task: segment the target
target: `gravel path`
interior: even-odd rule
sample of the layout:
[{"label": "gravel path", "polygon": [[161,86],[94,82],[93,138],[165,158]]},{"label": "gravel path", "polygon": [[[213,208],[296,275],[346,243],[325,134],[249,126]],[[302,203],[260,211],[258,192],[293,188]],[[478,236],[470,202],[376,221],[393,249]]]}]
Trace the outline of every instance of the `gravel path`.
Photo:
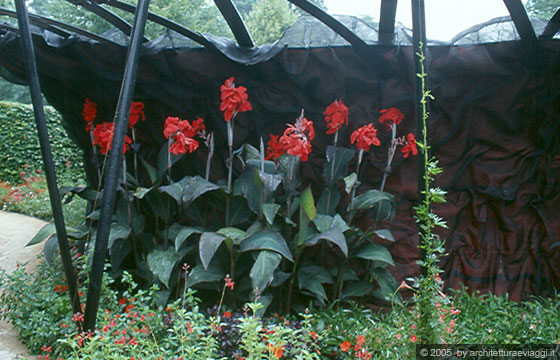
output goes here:
[{"label": "gravel path", "polygon": [[[37,255],[42,252],[43,244],[40,244],[29,247],[24,247],[27,243],[38,231],[38,230],[47,223],[38,219],[18,214],[0,211],[0,266],[9,273],[15,269],[18,263],[23,264],[27,263],[27,269],[32,271],[38,262]],[[35,357],[30,355],[25,346],[18,341],[17,337],[17,333],[9,324],[4,321],[0,321],[0,360],[35,359]]]}]

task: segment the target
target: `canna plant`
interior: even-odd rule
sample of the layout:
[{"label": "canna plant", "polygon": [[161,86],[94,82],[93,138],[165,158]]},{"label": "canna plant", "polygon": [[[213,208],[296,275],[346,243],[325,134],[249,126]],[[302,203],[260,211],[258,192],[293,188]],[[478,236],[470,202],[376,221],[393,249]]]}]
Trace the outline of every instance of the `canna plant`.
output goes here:
[{"label": "canna plant", "polygon": [[[227,130],[228,154],[226,161],[227,179],[210,180],[210,168],[214,151],[213,132],[207,132],[205,121],[199,117],[192,121],[169,116],[165,120],[163,134],[166,141],[160,149],[155,163],[148,160],[140,150],[135,125],[139,119],[144,119],[143,104],[134,101],[131,107],[130,135],[125,142],[123,170],[109,242],[109,257],[113,274],[118,277],[125,269],[148,284],[159,282],[162,288],[160,302],[177,296],[184,286],[197,288],[216,297],[222,291],[221,282],[227,275],[237,284],[228,301],[230,307],[252,300],[252,293],[258,292],[262,310],[271,305],[284,311],[301,311],[310,300],[322,306],[328,302],[375,297],[389,301],[397,286],[387,267],[395,265],[388,249],[374,242],[375,236],[393,242],[391,231],[376,225],[392,218],[395,212],[394,197],[382,190],[398,145],[404,157],[417,154],[414,136],[396,137],[397,127],[404,117],[397,108],[382,110],[379,122],[392,132],[387,164],[380,189],[361,190],[360,171],[368,152],[381,145],[374,124],[364,125],[352,133],[350,140],[355,149],[339,146],[343,127],[348,125],[349,111],[341,99],[335,100],[324,112],[328,135],[334,135],[333,144],[327,147],[323,172],[324,190],[305,183],[299,169],[309,158],[315,133],[314,122],[307,119],[303,110],[293,124],[288,124],[282,135],[271,135],[266,148],[262,139],[257,147],[247,143],[234,150],[234,121],[247,121],[238,114],[252,110],[246,88],[235,84],[232,76],[221,87],[221,106]],[[111,147],[112,123],[94,124],[96,117],[95,103],[86,98],[83,115],[97,156],[102,160]],[[87,225],[72,233],[79,246],[88,248],[95,239],[99,200],[103,189],[65,188],[66,193],[85,197],[93,203]],[[181,176],[180,160],[202,147],[207,148],[206,176],[194,175]],[[184,262],[194,265],[187,278],[181,277],[181,266]],[[366,215],[372,220],[365,227],[362,220]],[[41,238],[52,236],[53,232],[44,231]],[[103,164],[97,173],[103,177]],[[354,162],[356,171],[348,172]]]}]

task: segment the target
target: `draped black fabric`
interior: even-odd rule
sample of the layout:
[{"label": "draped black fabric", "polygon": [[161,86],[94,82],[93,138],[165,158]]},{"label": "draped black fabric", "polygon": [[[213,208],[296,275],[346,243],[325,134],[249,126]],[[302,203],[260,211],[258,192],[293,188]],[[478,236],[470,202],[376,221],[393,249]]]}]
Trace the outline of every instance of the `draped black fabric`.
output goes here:
[{"label": "draped black fabric", "polygon": [[[436,212],[448,221],[448,228],[439,232],[447,241],[447,255],[442,264],[447,287],[459,288],[463,283],[472,290],[508,293],[512,299],[519,300],[533,294],[550,295],[560,286],[560,88],[560,40],[541,41],[542,49],[537,66],[528,60],[533,59],[515,39],[490,43],[469,43],[467,35],[455,40],[463,45],[431,44],[428,56],[429,85],[436,99],[430,105],[430,126],[432,149],[445,171],[437,179],[437,185],[449,191],[447,203],[436,207]],[[137,125],[142,154],[153,162],[160,146],[164,143],[163,124],[167,115],[190,119],[200,116],[206,120],[208,129],[216,133],[217,143],[212,178],[224,177],[223,161],[227,155],[225,122],[220,111],[220,85],[232,75],[238,84],[246,87],[254,110],[238,116],[235,123],[235,147],[247,142],[257,145],[260,136],[267,143],[270,134],[278,134],[305,109],[306,117],[314,122],[317,135],[309,161],[304,166],[304,174],[317,190],[323,185],[321,173],[326,146],[332,142],[332,136],[326,136],[322,112],[334,99],[341,98],[350,109],[350,124],[340,135],[340,145],[351,147],[349,135],[360,126],[372,122],[376,125],[382,144],[367,154],[360,191],[380,186],[390,134],[378,123],[379,110],[390,107],[398,107],[406,117],[398,130],[398,136],[415,133],[414,108],[414,56],[411,45],[406,45],[406,32],[402,31],[400,46],[387,47],[371,45],[367,57],[346,46],[329,46],[307,40],[295,47],[284,41],[250,53],[226,50],[232,46],[225,40],[211,49],[196,47],[178,47],[171,37],[146,44],[140,60],[134,100],[144,102],[147,120]],[[84,98],[98,102],[97,122],[112,120],[124,67],[126,48],[121,45],[104,45],[78,37],[58,38],[47,32],[35,32],[34,41],[42,89],[49,103],[62,113],[69,134],[91,160],[91,143],[81,114]],[[385,225],[393,232],[396,242],[388,244],[396,264],[393,271],[398,281],[418,274],[418,237],[412,209],[418,199],[417,160],[397,155],[385,189],[395,195],[398,208],[394,222]],[[12,81],[25,79],[22,56],[17,33],[0,30],[0,73]],[[203,173],[205,149],[178,163],[184,173]]]}]

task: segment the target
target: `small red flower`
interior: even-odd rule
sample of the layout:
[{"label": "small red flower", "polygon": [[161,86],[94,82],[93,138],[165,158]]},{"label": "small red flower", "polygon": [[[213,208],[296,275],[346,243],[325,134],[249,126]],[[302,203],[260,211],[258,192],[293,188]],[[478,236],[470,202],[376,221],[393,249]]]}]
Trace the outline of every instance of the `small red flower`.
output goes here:
[{"label": "small red flower", "polygon": [[223,313],[223,317],[226,318],[231,318],[232,314],[230,313],[232,312],[226,311]]},{"label": "small red flower", "polygon": [[315,338],[316,340],[318,336],[316,332],[312,331],[311,330],[309,334],[311,338],[315,340]]},{"label": "small red flower", "polygon": [[[114,131],[114,122],[104,122],[96,125],[93,131],[93,141],[92,145],[99,145],[101,149],[101,154],[106,154],[111,149]],[[129,149],[129,145],[132,141],[128,135],[125,135],[125,142],[123,148],[123,155]]]},{"label": "small red flower", "polygon": [[226,122],[230,121],[238,113],[252,110],[252,107],[248,100],[248,96],[246,92],[247,89],[243,86],[235,87],[234,78],[233,76],[225,81],[225,84],[221,86],[221,102],[220,110],[224,112],[224,118]]},{"label": "small red flower", "polygon": [[52,346],[46,347],[48,346],[44,345],[41,347],[41,351],[51,353],[52,351]]},{"label": "small red flower", "polygon": [[411,152],[413,156],[416,156],[418,152],[416,144],[416,140],[413,134],[409,133],[407,136],[407,142],[405,146],[401,149],[402,154],[403,152],[403,158],[407,158]]},{"label": "small red flower", "polygon": [[379,123],[385,124],[387,130],[391,130],[390,129],[393,124],[396,125],[400,124],[400,122],[404,119],[404,115],[402,114],[400,110],[394,107],[392,107],[388,109],[384,109],[380,111],[381,115],[379,119]]},{"label": "small red flower", "polygon": [[361,349],[365,343],[366,338],[362,335],[359,335],[356,340],[356,347],[359,349]]},{"label": "small red flower", "polygon": [[120,305],[124,305],[127,301],[125,298],[121,298],[120,300],[119,298],[119,303]]},{"label": "small red flower", "polygon": [[226,281],[226,282],[225,286],[231,288],[229,289],[234,290],[234,286],[235,284],[231,279],[229,276],[230,275],[227,275],[224,280]]},{"label": "small red flower", "polygon": [[97,105],[96,103],[89,100],[87,97],[84,101],[82,115],[84,118],[86,122],[86,130],[88,133],[91,129],[96,116],[97,110]]},{"label": "small red flower", "polygon": [[145,115],[143,111],[145,105],[141,102],[132,102],[131,105],[130,109],[129,122],[129,128],[133,128],[140,118],[141,118],[144,122],[146,118]]},{"label": "small red flower", "polygon": [[84,317],[82,313],[75,313],[72,318],[72,321],[75,322],[82,322],[84,321]]},{"label": "small red flower", "polygon": [[395,337],[399,340],[403,337],[402,336],[399,332]]},{"label": "small red flower", "polygon": [[410,335],[410,340],[412,343],[416,343],[418,339],[417,340],[417,336],[413,335]]},{"label": "small red flower", "polygon": [[377,131],[371,122],[370,124],[361,127],[352,133],[351,138],[351,143],[356,143],[356,147],[361,150],[369,151],[369,150],[372,145],[376,146],[380,146],[380,141],[377,137]]},{"label": "small red flower", "polygon": [[347,352],[349,350],[352,345],[349,341],[344,341],[340,344],[340,348],[343,352]]},{"label": "small red flower", "polygon": [[348,109],[341,100],[336,100],[328,106],[324,113],[327,126],[327,130],[326,134],[333,134],[341,128],[343,124],[348,125],[348,117],[349,111]]}]

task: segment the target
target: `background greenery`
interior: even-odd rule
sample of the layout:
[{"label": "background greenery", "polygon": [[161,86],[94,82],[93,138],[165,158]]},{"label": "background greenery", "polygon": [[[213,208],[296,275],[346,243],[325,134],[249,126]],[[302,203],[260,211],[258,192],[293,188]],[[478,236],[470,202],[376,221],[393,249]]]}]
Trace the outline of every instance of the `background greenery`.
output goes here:
[{"label": "background greenery", "polygon": [[[21,172],[35,172],[43,169],[42,159],[32,106],[18,103],[0,102],[0,180],[14,184],[22,183]],[[59,184],[75,184],[77,179],[83,178],[82,151],[71,141],[61,123],[61,116],[51,107],[45,107],[45,111],[49,136],[53,157],[59,178]]]}]

